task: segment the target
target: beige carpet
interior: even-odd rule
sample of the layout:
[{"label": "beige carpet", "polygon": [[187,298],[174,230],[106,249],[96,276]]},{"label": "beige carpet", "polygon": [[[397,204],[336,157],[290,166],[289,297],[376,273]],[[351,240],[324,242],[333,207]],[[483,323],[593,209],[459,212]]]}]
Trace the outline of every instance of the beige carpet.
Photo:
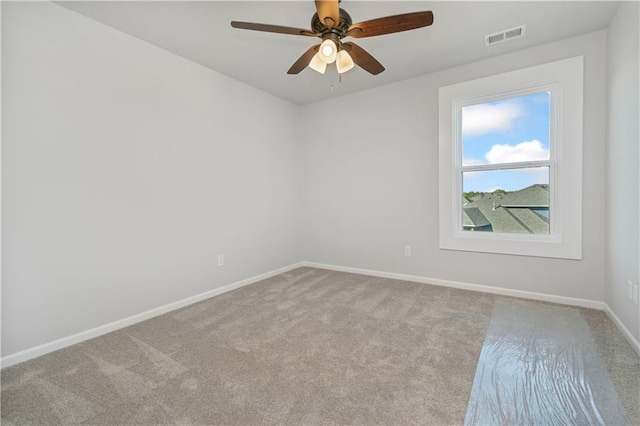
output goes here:
[{"label": "beige carpet", "polygon": [[[301,268],[45,356],[2,370],[2,424],[429,424],[463,424],[479,358],[496,299],[511,300],[493,295],[310,268]],[[632,423],[640,423],[640,360],[601,311],[579,310],[590,327],[600,356]]]}]

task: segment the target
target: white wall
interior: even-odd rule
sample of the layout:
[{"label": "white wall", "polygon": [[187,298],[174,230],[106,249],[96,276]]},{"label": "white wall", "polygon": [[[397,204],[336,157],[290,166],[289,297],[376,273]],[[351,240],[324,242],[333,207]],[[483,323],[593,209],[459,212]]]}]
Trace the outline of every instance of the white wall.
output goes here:
[{"label": "white wall", "polygon": [[[297,177],[297,107],[53,4],[41,2],[2,2],[2,194],[3,200],[2,221],[2,356],[11,354],[299,261]],[[215,257],[224,252],[227,266],[217,269]]]},{"label": "white wall", "polygon": [[634,336],[640,341],[640,311],[627,297],[627,279],[637,284],[640,280],[639,271],[640,256],[639,245],[639,193],[640,183],[639,176],[640,114],[639,101],[640,97],[639,36],[639,2],[622,2],[610,25],[608,34],[609,98],[606,192],[606,283],[606,302]]},{"label": "white wall", "polygon": [[[305,157],[306,185],[302,216],[306,222],[307,261],[397,273],[598,301],[604,300],[604,192],[607,98],[606,31],[594,33],[533,48],[351,95],[303,107],[303,118],[307,124]],[[585,56],[584,126],[584,214],[583,261],[578,261],[440,250],[438,240],[438,87],[446,85],[578,55]],[[313,123],[323,115],[332,116],[341,126],[324,137]],[[403,245],[413,246],[413,257],[403,257]]]}]

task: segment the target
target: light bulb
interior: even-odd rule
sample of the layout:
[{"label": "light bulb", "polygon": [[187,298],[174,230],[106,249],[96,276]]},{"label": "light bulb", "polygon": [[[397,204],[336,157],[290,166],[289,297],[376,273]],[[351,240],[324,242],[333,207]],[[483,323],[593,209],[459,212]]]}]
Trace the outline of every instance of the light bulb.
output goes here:
[{"label": "light bulb", "polygon": [[337,55],[337,48],[334,42],[330,39],[326,39],[321,43],[319,51],[319,58],[327,64],[333,63],[336,59]]},{"label": "light bulb", "polygon": [[337,56],[336,65],[337,69],[340,74],[348,71],[352,69],[355,65],[350,55],[344,50],[339,51]]},{"label": "light bulb", "polygon": [[309,67],[322,74],[324,74],[326,69],[327,65],[324,61],[321,60],[319,53],[316,53],[312,58],[309,64]]}]

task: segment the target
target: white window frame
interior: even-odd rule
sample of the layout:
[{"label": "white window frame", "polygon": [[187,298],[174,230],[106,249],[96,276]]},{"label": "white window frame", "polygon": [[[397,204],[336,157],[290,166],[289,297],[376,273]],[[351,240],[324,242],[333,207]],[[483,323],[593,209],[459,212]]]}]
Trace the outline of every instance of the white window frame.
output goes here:
[{"label": "white window frame", "polygon": [[[442,87],[439,91],[439,223],[440,249],[572,259],[582,259],[582,145],[583,113],[583,56],[567,59]],[[491,164],[490,169],[507,169],[525,166],[549,166],[550,210],[550,225],[549,234],[520,234],[464,231],[462,225],[462,171],[469,171],[477,167],[462,166],[462,149],[461,116],[463,107],[543,91],[551,91],[550,156],[549,161],[534,161],[527,163]]]}]

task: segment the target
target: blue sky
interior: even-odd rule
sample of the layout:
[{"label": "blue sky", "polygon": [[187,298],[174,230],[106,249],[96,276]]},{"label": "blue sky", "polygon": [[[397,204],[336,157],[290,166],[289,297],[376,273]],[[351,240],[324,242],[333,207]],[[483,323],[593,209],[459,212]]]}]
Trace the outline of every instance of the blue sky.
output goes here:
[{"label": "blue sky", "polygon": [[[498,164],[525,161],[545,160],[549,158],[550,96],[548,92],[534,94],[474,105],[463,108],[462,113],[463,155],[463,166],[482,164]],[[543,167],[514,170],[467,172],[463,175],[463,191],[473,191],[490,192],[498,188],[510,191],[518,190],[536,183],[548,183],[548,169]]]}]

